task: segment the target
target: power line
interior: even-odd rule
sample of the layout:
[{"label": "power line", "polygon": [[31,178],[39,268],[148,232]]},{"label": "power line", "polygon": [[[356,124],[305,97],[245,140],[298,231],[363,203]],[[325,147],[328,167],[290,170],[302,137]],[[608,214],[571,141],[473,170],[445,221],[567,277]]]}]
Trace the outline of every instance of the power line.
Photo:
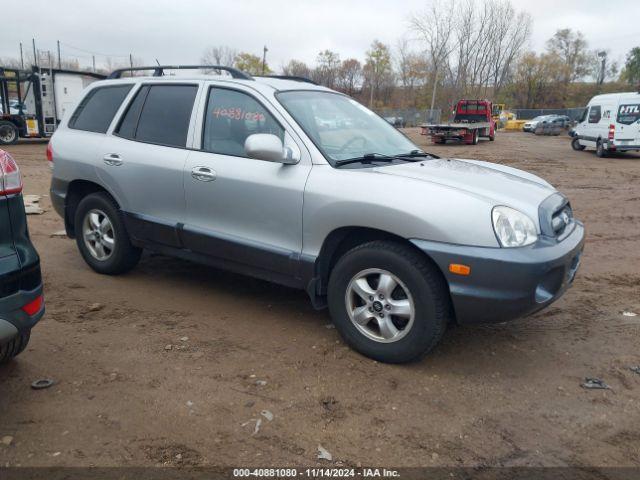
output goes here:
[{"label": "power line", "polygon": [[128,58],[129,54],[124,55],[114,54],[107,54],[89,50],[80,48],[66,43],[64,42],[60,42],[60,43],[68,48],[69,48],[82,52],[92,55],[95,55],[107,57],[115,57]]}]

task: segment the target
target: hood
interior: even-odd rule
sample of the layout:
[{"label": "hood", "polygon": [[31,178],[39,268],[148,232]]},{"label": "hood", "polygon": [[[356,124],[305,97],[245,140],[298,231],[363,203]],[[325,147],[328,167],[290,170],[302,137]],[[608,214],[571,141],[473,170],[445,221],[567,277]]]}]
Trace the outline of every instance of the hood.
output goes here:
[{"label": "hood", "polygon": [[374,168],[373,171],[388,175],[408,178],[431,183],[459,190],[486,200],[495,205],[506,205],[526,213],[536,221],[538,217],[538,205],[557,190],[538,176],[508,166],[475,160],[441,158],[419,162]]}]

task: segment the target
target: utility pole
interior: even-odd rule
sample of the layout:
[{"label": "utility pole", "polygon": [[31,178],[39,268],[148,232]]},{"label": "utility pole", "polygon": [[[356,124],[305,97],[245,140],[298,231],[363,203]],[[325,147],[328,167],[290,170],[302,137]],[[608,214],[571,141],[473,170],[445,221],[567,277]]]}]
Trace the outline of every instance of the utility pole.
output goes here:
[{"label": "utility pole", "polygon": [[38,61],[38,57],[36,47],[35,40],[33,37],[32,39],[33,52],[34,58],[34,62],[35,66],[38,66],[39,62]]},{"label": "utility pole", "polygon": [[434,81],[432,93],[431,103],[429,115],[429,122],[432,122],[433,112],[435,104],[436,91],[437,85],[437,76],[438,72],[436,66],[434,73]]},{"label": "utility pole", "polygon": [[93,71],[95,74],[96,70],[95,55],[92,55],[92,59]]},{"label": "utility pole", "polygon": [[23,46],[21,41],[20,43],[20,53],[21,69],[24,70],[24,63],[23,50]]},{"label": "utility pole", "polygon": [[[130,62],[130,68],[133,69],[133,58],[131,52],[129,56]],[[133,77],[133,72],[131,74]]]},{"label": "utility pole", "polygon": [[263,49],[262,69],[262,75],[264,75],[266,70],[266,55],[268,51],[268,49],[266,45],[265,45]]},{"label": "utility pole", "polygon": [[57,43],[57,47],[58,65],[58,69],[61,69],[61,55],[60,42],[58,39]]}]

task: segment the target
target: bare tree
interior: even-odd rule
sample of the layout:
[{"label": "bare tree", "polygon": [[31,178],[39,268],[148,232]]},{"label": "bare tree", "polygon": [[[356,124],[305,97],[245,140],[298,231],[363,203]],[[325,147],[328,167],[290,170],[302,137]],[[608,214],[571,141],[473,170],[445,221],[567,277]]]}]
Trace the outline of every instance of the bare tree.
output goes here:
[{"label": "bare tree", "polygon": [[295,76],[309,78],[311,75],[311,69],[304,62],[292,59],[286,65],[282,67],[282,71],[283,75],[291,76]]},{"label": "bare tree", "polygon": [[230,67],[234,65],[238,52],[236,50],[224,45],[218,46],[211,46],[206,49],[201,57],[202,64],[207,65],[217,65]]},{"label": "bare tree", "polygon": [[417,101],[416,94],[416,90],[425,84],[429,70],[429,66],[426,61],[424,55],[411,50],[408,38],[403,38],[398,41],[396,49],[397,53],[395,57],[395,66],[398,79],[402,88],[402,93],[401,98],[405,104],[415,105]]},{"label": "bare tree", "polygon": [[412,30],[419,35],[424,45],[428,63],[431,68],[431,80],[433,87],[431,101],[431,109],[433,110],[435,102],[436,88],[439,73],[448,67],[448,59],[454,48],[452,40],[452,35],[457,13],[457,0],[446,2],[439,0],[433,0],[424,12],[413,15],[410,19],[410,25]]},{"label": "bare tree", "polygon": [[337,85],[338,89],[351,96],[358,92],[361,86],[363,71],[361,63],[356,59],[351,58],[344,61],[342,63],[338,73]]}]

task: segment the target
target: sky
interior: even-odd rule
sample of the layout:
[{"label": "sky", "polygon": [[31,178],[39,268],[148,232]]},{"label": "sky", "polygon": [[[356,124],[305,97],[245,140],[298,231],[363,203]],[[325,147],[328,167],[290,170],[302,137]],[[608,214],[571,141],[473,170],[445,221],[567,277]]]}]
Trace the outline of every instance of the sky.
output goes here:
[{"label": "sky", "polygon": [[[31,52],[31,39],[35,37],[37,49],[56,51],[56,41],[60,40],[63,57],[77,58],[82,65],[90,65],[92,54],[96,54],[96,63],[103,66],[106,54],[121,62],[128,62],[129,53],[149,64],[155,64],[156,59],[163,64],[198,63],[205,47],[212,45],[224,45],[261,56],[264,45],[268,46],[267,61],[276,72],[290,59],[294,58],[313,64],[319,51],[329,49],[339,52],[341,59],[353,57],[362,60],[373,39],[378,39],[394,47],[400,37],[415,37],[408,29],[408,20],[412,14],[423,11],[428,0],[112,0],[29,0],[29,10],[20,2],[3,0],[3,19],[0,29],[0,57],[19,57],[19,42]],[[546,41],[559,28],[570,28],[582,31],[593,49],[609,49],[612,59],[621,62],[632,47],[640,45],[640,0],[511,0],[516,10],[529,12],[533,19],[533,31],[529,48],[542,51]]]}]

